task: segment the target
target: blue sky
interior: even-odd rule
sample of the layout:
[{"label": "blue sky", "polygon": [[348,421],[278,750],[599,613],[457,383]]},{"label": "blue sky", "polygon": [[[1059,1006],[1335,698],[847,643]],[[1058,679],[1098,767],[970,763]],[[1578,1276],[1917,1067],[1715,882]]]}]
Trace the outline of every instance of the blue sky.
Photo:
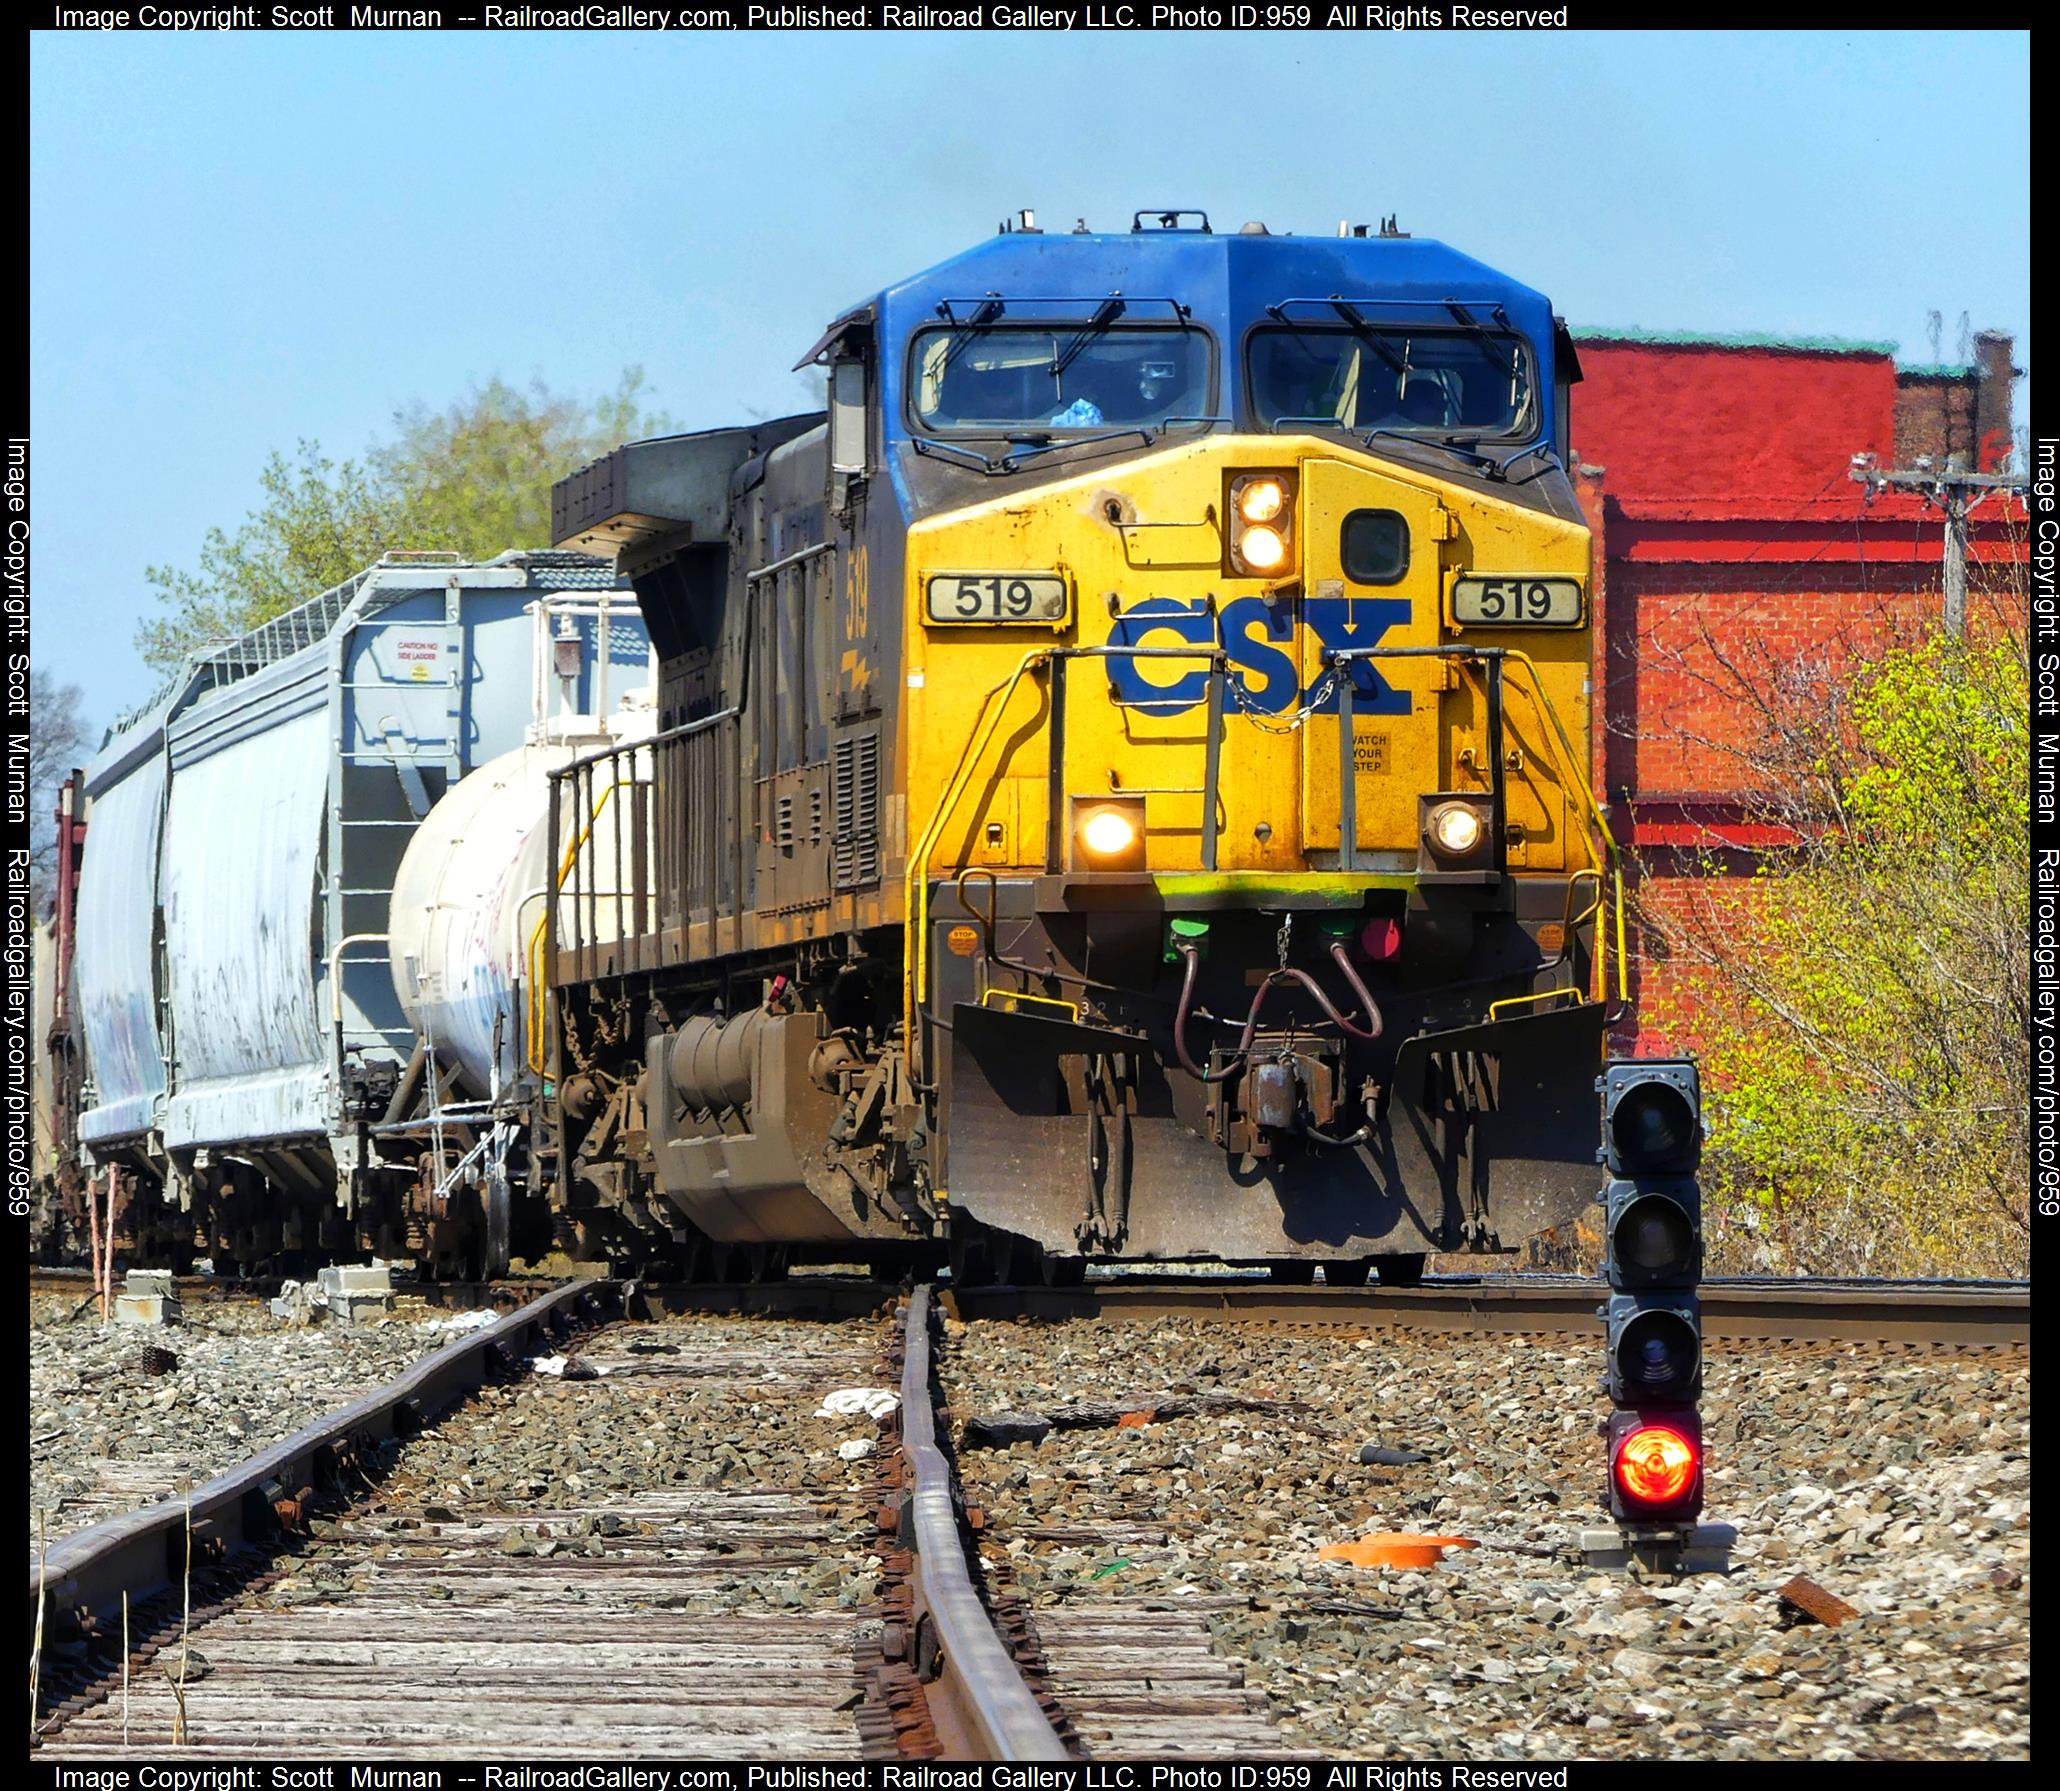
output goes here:
[{"label": "blue sky", "polygon": [[2027,34],[658,34],[44,34],[31,40],[31,428],[35,443],[35,648],[40,665],[85,688],[96,727],[152,688],[130,641],[149,604],[145,565],[192,562],[206,527],[243,518],[265,453],[311,436],[336,457],[357,453],[411,402],[443,403],[491,376],[595,392],[641,363],[653,401],[691,428],[801,407],[792,363],[839,306],[964,247],[1023,205],[1051,227],[1121,227],[1140,206],[1203,205],[1218,221],[1324,233],[1389,212],[1545,290],[1574,323],[1899,339],[1905,360],[1929,361],[1926,310],[1943,310],[1950,359],[1959,315],[2016,333],[2029,366],[2029,43]]}]

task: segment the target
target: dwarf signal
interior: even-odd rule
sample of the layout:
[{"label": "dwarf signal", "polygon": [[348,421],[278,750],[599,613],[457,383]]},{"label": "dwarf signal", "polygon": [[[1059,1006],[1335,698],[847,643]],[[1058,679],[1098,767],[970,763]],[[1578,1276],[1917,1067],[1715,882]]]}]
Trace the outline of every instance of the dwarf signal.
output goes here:
[{"label": "dwarf signal", "polygon": [[1702,1507],[1704,1466],[1698,1402],[1703,1376],[1699,1297],[1703,1251],[1698,1170],[1702,1138],[1699,1074],[1693,1061],[1682,1059],[1610,1063],[1602,1079],[1602,1156],[1610,1176],[1604,1192],[1608,1300],[1602,1310],[1607,1332],[1607,1391],[1616,1408],[1607,1426],[1610,1512],[1622,1525],[1657,1526],[1691,1523]]}]

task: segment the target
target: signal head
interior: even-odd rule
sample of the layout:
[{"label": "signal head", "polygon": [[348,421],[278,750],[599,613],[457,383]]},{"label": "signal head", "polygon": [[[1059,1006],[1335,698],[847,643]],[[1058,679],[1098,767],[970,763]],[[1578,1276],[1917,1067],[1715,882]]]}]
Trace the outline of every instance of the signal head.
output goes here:
[{"label": "signal head", "polygon": [[1619,1061],[1605,1067],[1603,1103],[1603,1143],[1609,1172],[1618,1176],[1691,1176],[1699,1164],[1702,1136],[1699,1073],[1692,1059]]},{"label": "signal head", "polygon": [[1613,1295],[1606,1306],[1608,1386],[1609,1399],[1622,1406],[1653,1402],[1688,1404],[1698,1397],[1702,1386],[1702,1357],[1698,1302],[1693,1293]]},{"label": "signal head", "polygon": [[1647,1524],[1687,1523],[1702,1510],[1705,1466],[1700,1417],[1692,1410],[1654,1408],[1613,1414],[1608,1429],[1609,1501],[1611,1515],[1620,1522]]},{"label": "signal head", "polygon": [[1613,1181],[1605,1188],[1606,1276],[1613,1289],[1692,1289],[1702,1277],[1702,1246],[1699,1187],[1691,1177],[1638,1182]]}]

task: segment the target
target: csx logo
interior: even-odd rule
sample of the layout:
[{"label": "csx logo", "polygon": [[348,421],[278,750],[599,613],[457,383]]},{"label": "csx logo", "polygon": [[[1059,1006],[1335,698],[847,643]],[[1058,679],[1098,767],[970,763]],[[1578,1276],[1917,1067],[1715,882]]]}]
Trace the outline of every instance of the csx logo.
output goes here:
[{"label": "csx logo", "polygon": [[[1291,599],[1271,601],[1257,596],[1235,599],[1212,616],[1204,599],[1148,598],[1117,614],[1109,637],[1113,646],[1215,645],[1219,627],[1225,653],[1240,677],[1239,707],[1263,714],[1283,713],[1306,700],[1296,639],[1296,603]],[[1300,601],[1301,620],[1325,649],[1369,648],[1410,617],[1411,604],[1400,598],[1305,598]],[[1206,701],[1207,671],[1176,659],[1146,659],[1116,656],[1109,659],[1110,677],[1122,702],[1149,706],[1154,713],[1175,714]],[[1356,661],[1346,668],[1354,689],[1357,715],[1407,715],[1411,707],[1410,692],[1390,687],[1371,662]],[[1320,671],[1310,687],[1323,692],[1314,712],[1336,713],[1340,704],[1336,682],[1325,685]]]}]

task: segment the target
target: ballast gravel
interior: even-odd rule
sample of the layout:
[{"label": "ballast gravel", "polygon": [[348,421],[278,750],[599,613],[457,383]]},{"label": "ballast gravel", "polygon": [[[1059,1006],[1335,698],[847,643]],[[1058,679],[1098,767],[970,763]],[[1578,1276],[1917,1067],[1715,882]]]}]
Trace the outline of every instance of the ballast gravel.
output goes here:
[{"label": "ballast gravel", "polygon": [[[29,1320],[30,1547],[36,1547],[39,1512],[46,1543],[110,1517],[179,1494],[377,1387],[451,1339],[451,1331],[431,1328],[449,1316],[417,1300],[399,1298],[392,1314],[350,1327],[330,1322],[296,1326],[273,1316],[261,1301],[188,1301],[180,1324],[162,1327],[101,1326],[91,1311],[74,1318],[78,1297],[32,1295]],[[170,1351],[178,1365],[162,1375],[148,1372],[145,1351]]]},{"label": "ballast gravel", "polygon": [[[969,1500],[985,1508],[986,1551],[1004,1557],[1034,1614],[1153,1606],[1205,1612],[1214,1651],[1264,1692],[1290,1746],[1367,1759],[1660,1757],[1853,1759],[2028,1757],[2029,1375],[2024,1351],[1918,1354],[1848,1345],[1716,1347],[1702,1404],[1711,1466],[1706,1519],[1737,1526],[1730,1571],[1672,1579],[1593,1569],[1572,1548],[1578,1530],[1601,1523],[1600,1343],[1273,1329],[1170,1319],[1052,1326],[953,1322],[945,1371],[956,1414],[1059,1412],[1084,1400],[1150,1414],[1159,1401],[1210,1393],[1278,1403],[1239,1411],[1230,1400],[1201,1400],[1198,1414],[1113,1428],[1054,1428],[1040,1441],[960,1451]],[[1404,1572],[1319,1560],[1318,1549],[1381,1531],[1474,1538],[1431,1570]],[[1776,1594],[1800,1573],[1860,1612],[1835,1630],[1797,1617]],[[1366,1445],[1426,1455],[1421,1465],[1361,1461]]]}]

